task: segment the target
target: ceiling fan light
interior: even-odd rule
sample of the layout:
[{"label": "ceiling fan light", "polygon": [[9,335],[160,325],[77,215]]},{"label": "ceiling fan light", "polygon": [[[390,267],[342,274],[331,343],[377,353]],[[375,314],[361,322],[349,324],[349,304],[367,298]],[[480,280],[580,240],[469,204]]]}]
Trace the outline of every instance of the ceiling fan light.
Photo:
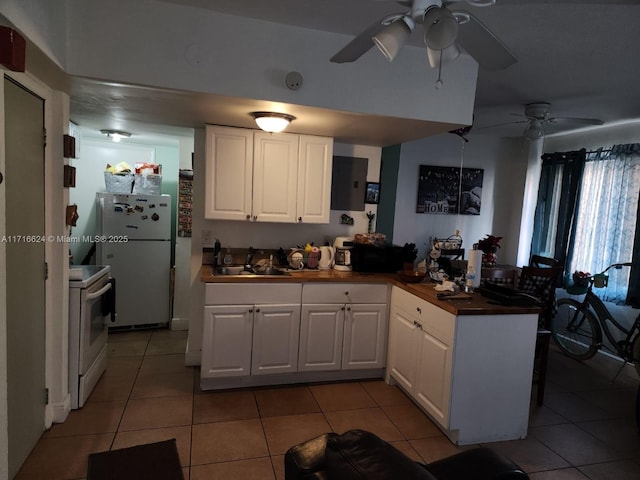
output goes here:
[{"label": "ceiling fan light", "polygon": [[453,14],[446,8],[442,7],[433,7],[425,13],[424,22],[424,41],[427,46],[434,50],[443,50],[454,44],[457,38],[459,25],[457,20]]},{"label": "ceiling fan light", "polygon": [[441,62],[444,63],[455,60],[460,55],[460,51],[455,43],[450,46],[442,50],[435,50],[431,48],[427,47],[427,54],[429,65],[433,68],[437,68]]},{"label": "ceiling fan light", "polygon": [[413,20],[407,17],[401,17],[388,25],[381,31],[372,38],[374,43],[387,59],[389,62],[393,61],[410,36],[414,26]]},{"label": "ceiling fan light", "polygon": [[537,140],[543,136],[543,130],[541,124],[537,121],[531,121],[528,125],[523,132],[523,136],[531,140]]}]

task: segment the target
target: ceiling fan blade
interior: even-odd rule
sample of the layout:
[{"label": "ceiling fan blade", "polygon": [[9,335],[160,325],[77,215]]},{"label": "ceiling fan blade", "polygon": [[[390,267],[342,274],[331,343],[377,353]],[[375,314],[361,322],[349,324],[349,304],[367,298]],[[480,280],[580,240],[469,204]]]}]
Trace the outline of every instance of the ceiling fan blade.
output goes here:
[{"label": "ceiling fan blade", "polygon": [[347,63],[355,61],[374,46],[373,37],[386,27],[386,26],[383,22],[390,17],[386,16],[373,24],[359,34],[329,60],[333,63]]},{"label": "ceiling fan blade", "polygon": [[533,4],[537,5],[550,4],[565,4],[588,5],[595,5],[599,4],[604,5],[611,5],[615,4],[624,5],[640,5],[640,0],[498,0],[495,5],[510,5]]},{"label": "ceiling fan blade", "polygon": [[584,118],[562,117],[548,118],[547,121],[550,123],[560,126],[583,125],[603,125],[604,123],[601,119]]},{"label": "ceiling fan blade", "polygon": [[530,122],[527,120],[520,120],[522,121],[517,121],[507,122],[496,124],[489,125],[482,127],[478,127],[474,129],[476,130],[483,130],[502,127],[527,123]]},{"label": "ceiling fan blade", "polygon": [[498,38],[485,26],[481,22],[468,12],[461,11],[464,16],[468,16],[470,20],[460,24],[458,35],[458,42],[466,52],[474,58],[483,69],[494,71],[504,69],[512,65],[517,62],[516,58]]}]

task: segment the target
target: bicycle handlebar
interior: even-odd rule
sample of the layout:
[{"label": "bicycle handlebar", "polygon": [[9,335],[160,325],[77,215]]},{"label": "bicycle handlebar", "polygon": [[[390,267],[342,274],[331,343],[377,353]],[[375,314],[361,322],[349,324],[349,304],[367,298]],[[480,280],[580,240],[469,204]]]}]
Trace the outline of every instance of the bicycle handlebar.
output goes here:
[{"label": "bicycle handlebar", "polygon": [[629,262],[624,262],[626,263],[616,263],[612,264],[609,266],[602,272],[598,275],[602,275],[612,268],[619,269],[626,266],[631,267],[633,263]]}]

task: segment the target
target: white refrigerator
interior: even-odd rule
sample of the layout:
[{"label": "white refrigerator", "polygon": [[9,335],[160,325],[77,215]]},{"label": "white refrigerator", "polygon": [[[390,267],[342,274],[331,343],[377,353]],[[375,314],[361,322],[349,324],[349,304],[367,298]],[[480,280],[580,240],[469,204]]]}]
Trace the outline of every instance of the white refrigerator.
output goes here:
[{"label": "white refrigerator", "polygon": [[96,193],[96,217],[97,233],[95,237],[97,264],[111,266],[111,275],[115,280],[117,288],[116,301],[116,321],[108,323],[111,328],[166,326],[170,320],[171,220],[171,197],[167,195],[145,195]]}]

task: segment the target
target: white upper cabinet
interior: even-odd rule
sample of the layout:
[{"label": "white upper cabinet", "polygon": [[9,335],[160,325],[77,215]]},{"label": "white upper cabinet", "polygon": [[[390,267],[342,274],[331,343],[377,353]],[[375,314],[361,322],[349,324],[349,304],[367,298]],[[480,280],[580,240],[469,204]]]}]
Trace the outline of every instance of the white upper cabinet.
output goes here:
[{"label": "white upper cabinet", "polygon": [[290,134],[274,134],[246,129],[214,126],[207,126],[205,213],[205,218],[265,222],[298,223],[329,223],[333,148],[332,138]]},{"label": "white upper cabinet", "polygon": [[275,135],[265,132],[254,132],[253,198],[253,212],[252,220],[263,222],[279,222],[292,223],[296,221],[296,195],[298,171],[298,136],[290,134],[279,134]]},{"label": "white upper cabinet", "polygon": [[212,127],[208,126],[206,130],[206,149],[205,218],[232,220],[247,220],[251,217],[252,199],[253,139],[253,130],[227,127]]},{"label": "white upper cabinet", "polygon": [[333,142],[332,138],[301,135],[299,139],[299,160],[297,192],[297,221],[303,223],[328,224],[330,215],[331,189],[333,154]]}]

